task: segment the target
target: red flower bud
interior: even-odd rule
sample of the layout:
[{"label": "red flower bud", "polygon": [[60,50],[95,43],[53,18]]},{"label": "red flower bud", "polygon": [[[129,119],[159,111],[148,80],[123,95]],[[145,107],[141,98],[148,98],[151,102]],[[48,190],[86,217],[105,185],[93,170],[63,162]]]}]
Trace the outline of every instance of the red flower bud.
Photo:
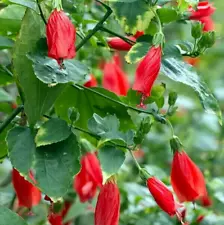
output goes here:
[{"label": "red flower bud", "polygon": [[114,180],[109,180],[103,187],[100,192],[98,198],[96,206],[95,215],[95,225],[118,225],[119,221],[120,209],[120,195],[119,190]]},{"label": "red flower bud", "polygon": [[199,19],[201,20],[199,20],[203,25],[203,31],[207,32],[208,31],[214,31],[215,29],[214,23],[211,17],[207,16],[209,17],[203,17]]},{"label": "red flower bud", "polygon": [[199,224],[203,221],[204,217],[204,215],[201,215],[197,217],[196,222],[198,224]]},{"label": "red flower bud", "polygon": [[199,2],[197,8],[197,10],[195,10],[191,7],[189,8],[190,14],[191,12],[190,19],[193,20],[200,20],[202,17],[206,17],[212,15],[214,13],[216,9],[214,8],[212,4],[211,4],[207,1],[202,1],[204,2]]},{"label": "red flower bud", "polygon": [[[13,169],[12,174],[12,182],[18,199],[19,205],[24,207],[31,208],[34,206],[38,205],[41,199],[41,193],[39,189],[29,182],[22,177],[16,169]],[[29,176],[29,178],[35,182],[34,179],[33,175],[30,171]]]},{"label": "red flower bud", "polygon": [[55,9],[51,14],[48,20],[46,28],[47,41],[48,49],[48,56],[57,60],[66,59],[70,59],[75,57],[75,46],[76,34],[76,30],[74,26],[63,10],[59,11]]},{"label": "red flower bud", "polygon": [[212,201],[210,197],[206,195],[207,196],[203,196],[201,199],[201,202],[202,206],[207,207],[208,207],[212,205]]},{"label": "red flower bud", "polygon": [[123,72],[119,65],[114,61],[110,62],[105,63],[103,71],[103,79],[102,83],[104,88],[109,90],[117,94],[118,95],[123,95],[123,96],[127,95],[128,90],[129,88],[129,84],[127,75]]},{"label": "red flower bud", "polygon": [[97,85],[97,81],[95,77],[93,77],[95,76],[91,74],[90,76],[90,80],[85,83],[84,86],[87,87],[96,87]]},{"label": "red flower bud", "polygon": [[81,162],[81,170],[76,176],[74,180],[74,188],[77,193],[79,196],[81,202],[84,202],[89,200],[93,198],[95,195],[97,188],[102,186],[102,180],[103,182],[101,167],[100,169],[100,164],[95,154],[93,153],[88,153],[82,157]]},{"label": "red flower bud", "polygon": [[[121,51],[129,51],[131,49],[132,45],[126,42],[125,41],[118,37],[111,37],[113,38],[109,38],[107,44],[108,42],[108,46],[113,49]],[[136,40],[136,38],[134,37],[126,37],[129,39],[135,42]]]},{"label": "red flower bud", "polygon": [[61,215],[60,214],[56,214],[52,213],[48,216],[48,220],[51,225],[63,225],[63,219]]},{"label": "red flower bud", "polygon": [[190,64],[191,65],[196,67],[199,63],[200,62],[200,58],[199,57],[195,58],[188,57],[184,57],[184,61]]},{"label": "red flower bud", "polygon": [[172,165],[171,176],[171,183],[174,190],[180,202],[190,201],[194,201],[202,197],[207,196],[207,192],[204,178],[202,173],[200,170],[189,157],[184,151],[176,151],[174,154]]},{"label": "red flower bud", "polygon": [[133,90],[135,90],[141,93],[146,97],[150,96],[151,90],[154,83],[158,76],[160,70],[161,62],[161,46],[157,47],[153,46],[149,51],[142,61],[139,64],[136,71],[135,79],[133,87]]},{"label": "red flower bud", "polygon": [[147,180],[147,185],[149,190],[159,207],[164,211],[171,216],[172,216],[176,215],[177,211],[177,205],[175,201],[172,193],[165,185],[165,184],[156,178],[154,177],[152,177]]}]

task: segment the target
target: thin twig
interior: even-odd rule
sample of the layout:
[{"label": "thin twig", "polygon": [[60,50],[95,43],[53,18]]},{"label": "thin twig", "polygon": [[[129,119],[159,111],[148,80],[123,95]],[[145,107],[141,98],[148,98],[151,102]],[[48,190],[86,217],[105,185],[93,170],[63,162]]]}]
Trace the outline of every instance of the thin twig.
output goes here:
[{"label": "thin twig", "polygon": [[39,9],[40,15],[42,19],[45,24],[46,26],[47,24],[47,22],[45,18],[41,7],[39,3],[39,0],[36,0],[37,4]]}]

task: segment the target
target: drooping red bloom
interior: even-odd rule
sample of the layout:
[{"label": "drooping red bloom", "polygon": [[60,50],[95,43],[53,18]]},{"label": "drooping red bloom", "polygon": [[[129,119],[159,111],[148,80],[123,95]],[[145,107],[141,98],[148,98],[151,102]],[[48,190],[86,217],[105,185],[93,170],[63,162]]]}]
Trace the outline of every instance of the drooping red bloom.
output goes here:
[{"label": "drooping red bloom", "polygon": [[213,21],[211,17],[209,16],[207,17],[203,17],[199,19],[201,20],[199,20],[203,25],[203,30],[204,32],[213,31],[215,30],[215,26]]},{"label": "drooping red bloom", "polygon": [[160,70],[161,62],[161,46],[157,47],[153,46],[149,51],[142,61],[139,64],[136,71],[135,79],[133,87],[133,90],[135,90],[141,93],[146,97],[150,96],[151,90],[154,83],[158,76]]},{"label": "drooping red bloom", "polygon": [[172,193],[165,185],[165,184],[156,178],[154,177],[149,177],[147,181],[147,185],[149,190],[159,207],[169,215],[172,216],[176,215],[177,211],[177,205],[175,201]]},{"label": "drooping red bloom", "polygon": [[118,225],[119,221],[120,209],[120,194],[117,185],[114,180],[109,180],[102,188],[99,194],[96,206],[95,215],[95,225]]},{"label": "drooping red bloom", "polygon": [[55,9],[51,14],[48,20],[46,28],[46,32],[48,49],[48,56],[57,60],[70,59],[75,57],[75,46],[76,34],[76,30],[74,26],[63,10],[59,11]]},{"label": "drooping red bloom", "polygon": [[200,170],[184,151],[175,151],[172,164],[171,177],[171,183],[174,190],[180,202],[194,201],[205,196],[207,196],[207,192],[204,178],[202,173]]},{"label": "drooping red bloom", "polygon": [[85,83],[84,86],[87,87],[96,87],[97,85],[97,81],[93,74],[90,75],[90,80]]},{"label": "drooping red bloom", "polygon": [[[18,203],[20,207],[24,207],[31,208],[39,204],[41,200],[41,193],[39,189],[29,182],[22,177],[19,172],[15,169],[13,169],[12,172],[12,182],[18,199]],[[32,172],[29,173],[29,177],[34,183],[35,181]]]},{"label": "drooping red bloom", "polygon": [[[121,51],[129,51],[131,49],[132,45],[133,44],[130,44],[121,39],[122,38],[116,37],[111,37],[110,39],[109,37],[107,42],[109,47],[116,50]],[[138,30],[134,36],[129,36],[125,37],[132,41],[135,42],[136,42],[137,38],[145,34],[143,33],[145,32],[139,31]]]},{"label": "drooping red bloom", "polygon": [[95,153],[91,153],[89,152],[81,158],[81,170],[76,176],[74,180],[74,188],[77,193],[79,196],[81,202],[84,202],[92,199],[95,195],[97,188],[102,186],[103,179],[99,161],[97,158]]},{"label": "drooping red bloom", "polygon": [[123,72],[119,65],[113,60],[113,61],[105,63],[103,71],[103,79],[102,84],[104,88],[109,90],[113,92],[118,95],[123,95],[123,96],[127,95],[128,90],[129,88],[129,84],[127,75]]},{"label": "drooping red bloom", "polygon": [[215,11],[216,10],[213,6],[212,4],[207,1],[203,1],[198,3],[197,10],[194,10],[191,6],[189,9],[190,13],[190,17],[188,17],[192,20],[199,20],[203,17],[207,17],[212,15]]}]

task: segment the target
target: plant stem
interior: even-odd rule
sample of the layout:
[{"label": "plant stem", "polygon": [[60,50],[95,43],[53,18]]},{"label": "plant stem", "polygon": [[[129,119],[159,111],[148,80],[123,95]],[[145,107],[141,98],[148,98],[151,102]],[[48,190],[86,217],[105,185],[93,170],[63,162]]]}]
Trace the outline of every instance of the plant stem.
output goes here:
[{"label": "plant stem", "polygon": [[121,35],[116,33],[116,32],[110,30],[102,26],[100,29],[103,31],[115,36],[118,37],[126,42],[131,45],[134,45],[136,42],[132,40],[130,40],[130,39],[125,37]]},{"label": "plant stem", "polygon": [[46,26],[47,24],[47,22],[45,18],[41,7],[39,3],[39,0],[36,0],[37,4],[39,9],[40,15],[42,19],[45,24]]},{"label": "plant stem", "polygon": [[139,171],[141,171],[141,169],[142,169],[134,155],[132,151],[133,150],[129,150],[130,153],[135,163],[135,164]]},{"label": "plant stem", "polygon": [[166,119],[162,116],[153,111],[149,112],[150,111],[145,111],[145,110],[133,107],[126,104],[117,100],[111,98],[103,94],[98,92],[91,88],[88,88],[84,86],[78,85],[80,84],[74,84],[76,85],[71,85],[75,88],[80,90],[81,89],[85,89],[83,90],[88,91],[96,94],[110,101],[118,104],[123,106],[128,109],[141,113],[149,114],[153,116],[155,119],[157,121],[163,124],[166,124]]},{"label": "plant stem", "polygon": [[7,119],[0,125],[0,134],[10,123],[23,109],[24,108],[23,105],[21,105],[19,106],[13,111],[11,115],[9,115]]},{"label": "plant stem", "polygon": [[171,123],[167,118],[166,121],[166,122],[168,126],[169,126],[171,131],[172,137],[176,136],[175,135],[173,127]]},{"label": "plant stem", "polygon": [[151,9],[151,10],[153,13],[154,14],[159,26],[159,32],[163,34],[162,27],[162,25],[159,17],[155,10],[152,8]]},{"label": "plant stem", "polygon": [[16,193],[13,193],[13,197],[11,201],[10,200],[9,209],[13,210],[13,208],[16,198]]},{"label": "plant stem", "polygon": [[109,17],[112,13],[112,9],[110,7],[103,3],[99,1],[96,2],[98,2],[104,6],[107,10],[106,14],[104,16],[96,25],[88,35],[76,46],[76,51],[80,51],[79,50],[82,46],[86,44],[86,43],[97,31],[101,29],[103,24]]}]

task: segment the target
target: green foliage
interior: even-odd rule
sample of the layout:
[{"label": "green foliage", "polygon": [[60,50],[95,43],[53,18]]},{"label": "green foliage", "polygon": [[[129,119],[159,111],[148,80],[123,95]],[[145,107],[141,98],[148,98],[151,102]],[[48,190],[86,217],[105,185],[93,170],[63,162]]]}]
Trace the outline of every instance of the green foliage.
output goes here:
[{"label": "green foliage", "polygon": [[47,121],[42,125],[40,127],[35,138],[35,140],[37,147],[42,146],[48,145],[62,141],[66,139],[70,136],[71,132],[70,128],[67,124],[66,121],[56,118],[53,118]]},{"label": "green foliage", "polygon": [[18,215],[7,208],[2,206],[0,206],[0,211],[1,225],[8,225],[10,220],[11,225],[12,224],[23,225],[27,225],[27,223]]},{"label": "green foliage", "polygon": [[100,147],[99,153],[98,153],[102,169],[108,174],[113,175],[111,174],[116,174],[124,162],[125,158],[125,152],[113,146],[112,146],[107,145],[101,148]]},{"label": "green foliage", "polygon": [[36,178],[39,188],[47,195],[53,199],[56,200],[60,198],[66,194],[69,188],[72,183],[74,175],[79,172],[80,168],[79,160],[80,154],[80,148],[75,135],[71,134],[67,139],[61,142],[49,145],[43,146],[36,149],[35,156],[35,161],[34,168],[36,172]]},{"label": "green foliage", "polygon": [[16,76],[23,91],[25,99],[24,107],[30,124],[34,125],[39,118],[52,106],[59,94],[63,90],[64,86],[58,85],[53,87],[49,87],[45,84],[40,81],[35,77],[34,72],[32,68],[32,64],[26,56],[30,52],[34,51],[36,47],[36,43],[41,37],[44,29],[44,25],[40,17],[36,13],[29,9],[27,9],[22,24],[18,39],[16,40],[13,59],[13,63]]},{"label": "green foliage", "polygon": [[23,175],[28,175],[30,169],[32,165],[34,158],[34,154],[36,147],[35,148],[34,138],[30,128],[26,127],[15,127],[9,131],[7,136],[7,140],[9,155],[9,157],[12,163],[13,167],[15,167],[19,172],[25,174]]},{"label": "green foliage", "polygon": [[13,99],[4,89],[0,88],[0,102],[12,102],[13,100]]}]

